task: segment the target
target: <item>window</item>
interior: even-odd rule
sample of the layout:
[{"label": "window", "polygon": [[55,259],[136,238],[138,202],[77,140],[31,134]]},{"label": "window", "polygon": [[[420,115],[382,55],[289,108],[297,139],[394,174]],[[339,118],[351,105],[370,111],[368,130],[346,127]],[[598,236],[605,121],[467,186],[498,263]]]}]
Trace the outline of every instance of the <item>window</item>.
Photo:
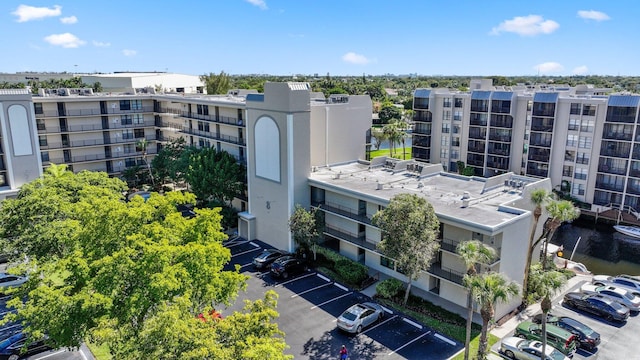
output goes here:
[{"label": "window", "polygon": [[34,103],[34,110],[35,114],[43,114],[43,110],[42,103]]},{"label": "window", "polygon": [[137,138],[144,138],[145,136],[144,129],[135,129],[134,132],[134,137]]},{"label": "window", "polygon": [[570,110],[570,114],[573,115],[580,115],[581,108],[581,104],[579,103],[571,103]]},{"label": "window", "polygon": [[449,110],[444,110],[443,113],[443,120],[450,121],[451,119],[451,111]]},{"label": "window", "polygon": [[589,153],[579,152],[578,151],[576,162],[580,164],[588,164],[590,158]]},{"label": "window", "polygon": [[443,107],[447,108],[451,108],[451,98],[443,98]]},{"label": "window", "polygon": [[458,108],[462,108],[463,106],[463,99],[461,98],[454,98],[454,107]]},{"label": "window", "polygon": [[566,146],[575,147],[577,146],[578,142],[578,135],[568,135],[567,138]]},{"label": "window", "polygon": [[131,110],[131,104],[130,100],[120,100],[120,110]]},{"label": "window", "polygon": [[137,125],[144,124],[144,116],[141,114],[133,114],[133,124],[139,124]]},{"label": "window", "polygon": [[130,129],[126,129],[122,131],[122,139],[124,140],[133,139],[133,131]]},{"label": "window", "polygon": [[573,195],[585,195],[585,184],[574,184],[572,190],[571,190]]},{"label": "window", "polygon": [[588,169],[584,168],[576,168],[575,171],[575,176],[574,174],[575,179],[585,180],[587,179],[587,175]]},{"label": "window", "polygon": [[451,153],[450,159],[455,160],[459,159],[460,158],[459,151],[460,150],[452,150]]},{"label": "window", "polygon": [[442,133],[448,133],[446,134],[450,133],[450,124],[448,123],[443,123],[442,126]]},{"label": "window", "polygon": [[441,146],[444,147],[448,147],[449,145],[449,140],[450,140],[449,136],[443,135],[441,138]]},{"label": "window", "polygon": [[208,105],[202,105],[198,104],[197,107],[197,114],[202,115],[209,115],[209,112]]},{"label": "window", "polygon": [[595,116],[596,109],[596,105],[591,105],[585,104],[583,108],[583,110],[582,115]]},{"label": "window", "polygon": [[40,131],[45,131],[46,129],[46,127],[44,119],[36,119],[37,126],[37,130]]},{"label": "window", "polygon": [[463,112],[461,111],[454,111],[454,115],[453,120],[456,121],[460,121],[462,120]]},{"label": "window", "polygon": [[443,158],[449,158],[449,149],[447,148],[441,148],[441,152],[440,157]]},{"label": "window", "polygon": [[573,167],[568,165],[564,165],[563,168],[563,176],[570,177],[574,176],[573,175]]},{"label": "window", "polygon": [[457,134],[460,133],[460,126],[458,125],[454,125],[452,129],[453,129],[453,134]]},{"label": "window", "polygon": [[124,154],[131,154],[136,152],[136,149],[134,144],[124,144],[123,146],[124,150]]},{"label": "window", "polygon": [[131,100],[130,102],[131,106],[131,110],[142,110],[142,105],[141,100],[137,99],[139,100]]},{"label": "window", "polygon": [[135,158],[126,158],[125,161],[125,166],[128,167],[136,166],[136,162]]},{"label": "window", "polygon": [[393,260],[390,259],[383,256],[381,256],[380,259],[380,265],[381,265],[390,269],[394,269],[395,268],[395,264]]},{"label": "window", "polygon": [[583,132],[587,132],[591,133],[594,131],[595,121],[593,120],[589,120],[583,119],[581,123],[581,126],[580,131]]},{"label": "window", "polygon": [[571,162],[575,161],[575,151],[571,150],[566,150],[565,152],[565,156],[564,160],[566,161],[570,161]]},{"label": "window", "polygon": [[198,123],[198,129],[199,131],[210,132],[210,125],[208,122],[204,122],[200,121]]},{"label": "window", "polygon": [[591,149],[592,143],[592,138],[590,137],[584,136],[580,136],[579,138],[579,142],[578,147],[581,148],[587,149]]},{"label": "window", "polygon": [[121,124],[124,125],[132,125],[132,119],[131,115],[121,115],[120,120]]},{"label": "window", "polygon": [[51,161],[49,159],[49,152],[47,151],[42,151],[41,154],[41,158],[43,162],[47,162]]},{"label": "window", "polygon": [[40,146],[48,146],[48,142],[47,137],[46,135],[39,135],[38,138],[39,138],[39,142]]},{"label": "window", "polygon": [[580,120],[578,119],[569,119],[568,131],[569,130],[579,130],[580,122]]}]

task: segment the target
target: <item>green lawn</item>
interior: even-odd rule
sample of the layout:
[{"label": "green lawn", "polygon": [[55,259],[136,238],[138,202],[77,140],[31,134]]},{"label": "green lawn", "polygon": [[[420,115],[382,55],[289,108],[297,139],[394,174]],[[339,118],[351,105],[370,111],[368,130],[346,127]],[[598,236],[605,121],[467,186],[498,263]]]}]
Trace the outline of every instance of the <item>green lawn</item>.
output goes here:
[{"label": "green lawn", "polygon": [[98,345],[93,343],[87,342],[86,343],[87,347],[88,347],[94,356],[96,360],[111,360],[112,358],[109,352],[109,349],[107,345]]},{"label": "green lawn", "polygon": [[[404,159],[408,160],[411,159],[411,147],[407,147],[403,148],[399,148],[395,149],[395,153],[393,157],[400,159]],[[371,150],[370,155],[371,159],[381,156],[391,156],[390,151],[390,149],[383,149],[379,150]],[[402,152],[404,149],[404,158]]]}]

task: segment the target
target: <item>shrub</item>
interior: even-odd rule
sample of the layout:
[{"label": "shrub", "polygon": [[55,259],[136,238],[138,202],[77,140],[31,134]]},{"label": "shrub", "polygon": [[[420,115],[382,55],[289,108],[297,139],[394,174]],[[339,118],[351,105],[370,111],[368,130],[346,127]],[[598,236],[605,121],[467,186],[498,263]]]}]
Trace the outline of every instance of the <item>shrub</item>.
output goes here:
[{"label": "shrub", "polygon": [[391,299],[395,298],[404,288],[404,283],[397,279],[393,278],[389,278],[380,282],[376,287],[376,292],[379,296],[384,298]]},{"label": "shrub", "polygon": [[335,264],[335,271],[347,282],[351,284],[361,284],[368,276],[368,272],[366,266],[351,260],[345,258],[338,260]]}]

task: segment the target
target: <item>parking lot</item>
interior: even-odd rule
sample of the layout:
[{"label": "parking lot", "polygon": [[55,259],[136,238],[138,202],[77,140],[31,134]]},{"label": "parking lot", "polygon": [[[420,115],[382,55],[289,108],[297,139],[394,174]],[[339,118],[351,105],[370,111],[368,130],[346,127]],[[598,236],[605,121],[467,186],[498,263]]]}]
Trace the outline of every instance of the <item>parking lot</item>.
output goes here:
[{"label": "parking lot", "polygon": [[241,265],[241,272],[249,276],[247,292],[241,292],[237,301],[232,307],[223,310],[223,314],[242,309],[242,300],[247,299],[252,300],[261,299],[267,290],[272,289],[279,293],[278,310],[280,316],[277,320],[279,327],[286,335],[286,342],[290,347],[287,353],[294,355],[296,359],[336,359],[342,343],[347,346],[351,359],[446,359],[462,349],[462,345],[445,337],[407,317],[386,309],[383,319],[362,331],[359,335],[351,335],[337,329],[336,319],[345,309],[357,303],[371,301],[369,297],[349,289],[314,271],[308,271],[296,277],[285,280],[272,279],[267,269],[260,272],[256,271],[251,264],[252,259],[268,245],[255,241],[251,242],[241,241],[226,243],[232,254],[232,260],[228,267]]},{"label": "parking lot", "polygon": [[[563,294],[556,297],[553,302],[552,314],[560,316],[567,316],[575,319],[585,324],[601,334],[601,343],[593,353],[587,351],[579,348],[573,358],[575,360],[600,360],[639,359],[638,350],[640,346],[636,343],[638,334],[640,333],[640,317],[636,314],[632,313],[628,320],[624,323],[609,322],[587,313],[575,310],[562,304]],[[587,281],[583,281],[569,289],[570,292],[579,291],[580,286]]]}]

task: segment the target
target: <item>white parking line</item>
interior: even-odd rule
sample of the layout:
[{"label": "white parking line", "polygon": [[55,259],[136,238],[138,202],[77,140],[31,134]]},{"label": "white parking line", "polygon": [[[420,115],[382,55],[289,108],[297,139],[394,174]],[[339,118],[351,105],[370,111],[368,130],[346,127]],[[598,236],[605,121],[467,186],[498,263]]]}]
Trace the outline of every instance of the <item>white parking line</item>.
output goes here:
[{"label": "white parking line", "polygon": [[456,343],[449,339],[437,333],[435,333],[434,336],[435,337],[445,342],[446,342],[451,345],[454,346],[456,345]]},{"label": "white parking line", "polygon": [[85,354],[84,353],[82,348],[79,348],[79,352],[83,360],[87,360],[87,358]]},{"label": "white parking line", "polygon": [[394,314],[393,311],[383,306],[380,307],[386,312],[390,314]]},{"label": "white parking line", "polygon": [[423,325],[421,325],[410,320],[406,318],[403,318],[402,320],[420,329],[424,328],[421,326]]},{"label": "white parking line", "polygon": [[239,245],[245,244],[251,241],[247,240],[244,240],[246,241],[234,242],[227,246],[225,247],[229,248]]},{"label": "white parking line", "polygon": [[255,247],[260,248],[260,245],[257,244],[253,242],[250,242],[251,245]]},{"label": "white parking line", "polygon": [[294,298],[299,296],[310,292],[326,286],[331,285],[330,283],[327,283],[308,290],[298,293],[295,294],[290,297],[293,298]]},{"label": "white parking line", "polygon": [[245,264],[240,266],[240,268],[243,268],[249,266],[253,264],[252,262]]},{"label": "white parking line", "polygon": [[311,273],[309,274],[283,282],[276,285],[275,287],[281,286],[298,280],[311,276],[315,275],[315,273]]},{"label": "white parking line", "polygon": [[232,255],[232,257],[240,255],[242,255],[253,252],[260,250],[260,248],[257,248],[249,250],[242,252],[241,252],[237,254]]},{"label": "white parking line", "polygon": [[332,281],[330,279],[326,277],[321,274],[318,273],[317,276],[326,281],[328,282]]},{"label": "white parking line", "polygon": [[45,355],[41,357],[31,358],[34,360],[38,360],[47,358],[61,353],[67,351],[63,349],[53,353]]},{"label": "white parking line", "polygon": [[405,347],[409,345],[423,337],[431,333],[431,331],[427,332],[418,337],[407,343],[406,343],[398,348],[387,354],[387,356],[390,356],[395,353],[399,351]]},{"label": "white parking line", "polygon": [[345,287],[337,283],[334,283],[335,286],[345,291],[349,291],[348,288]]},{"label": "white parking line", "polygon": [[316,305],[310,308],[313,309],[317,308],[331,302],[339,299],[346,296],[351,295],[351,293],[347,293],[343,295],[342,295],[324,302],[320,304]]},{"label": "white parking line", "polygon": [[398,316],[396,315],[393,316],[383,321],[376,325],[369,328],[364,331],[360,332],[362,333],[366,333],[366,332],[374,329],[396,318]]}]

